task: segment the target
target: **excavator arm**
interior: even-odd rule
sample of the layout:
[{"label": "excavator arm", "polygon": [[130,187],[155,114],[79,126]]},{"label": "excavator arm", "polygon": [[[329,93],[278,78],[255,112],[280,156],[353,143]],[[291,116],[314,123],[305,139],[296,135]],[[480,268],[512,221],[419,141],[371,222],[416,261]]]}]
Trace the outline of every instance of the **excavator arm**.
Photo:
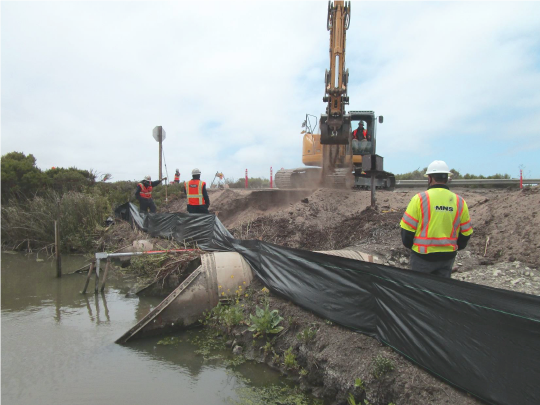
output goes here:
[{"label": "excavator arm", "polygon": [[349,1],[329,1],[328,6],[327,25],[327,29],[330,33],[330,45],[329,49],[330,57],[330,70],[326,70],[325,75],[325,95],[322,100],[327,103],[326,114],[322,114],[320,120],[321,138],[320,143],[336,145],[349,143],[351,128],[351,117],[346,113],[345,108],[349,101],[347,93],[348,77],[348,69],[345,69],[346,32],[349,27],[351,12],[351,6]]}]

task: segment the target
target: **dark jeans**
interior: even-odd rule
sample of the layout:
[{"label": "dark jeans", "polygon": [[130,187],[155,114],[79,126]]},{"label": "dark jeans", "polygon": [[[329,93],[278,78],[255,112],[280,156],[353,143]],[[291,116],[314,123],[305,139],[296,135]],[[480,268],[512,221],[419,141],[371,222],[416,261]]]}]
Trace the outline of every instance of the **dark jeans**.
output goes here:
[{"label": "dark jeans", "polygon": [[208,208],[207,206],[201,205],[187,205],[187,209],[188,213],[204,213],[208,214],[209,213]]},{"label": "dark jeans", "polygon": [[144,199],[142,198],[139,200],[140,204],[140,208],[139,212],[142,213],[147,213],[149,209],[151,213],[155,213],[157,210],[156,206],[152,199]]},{"label": "dark jeans", "polygon": [[448,259],[443,260],[439,261],[428,261],[424,259],[419,255],[411,252],[410,261],[410,269],[417,271],[437,275],[442,277],[451,278],[453,264],[455,260],[455,256]]}]

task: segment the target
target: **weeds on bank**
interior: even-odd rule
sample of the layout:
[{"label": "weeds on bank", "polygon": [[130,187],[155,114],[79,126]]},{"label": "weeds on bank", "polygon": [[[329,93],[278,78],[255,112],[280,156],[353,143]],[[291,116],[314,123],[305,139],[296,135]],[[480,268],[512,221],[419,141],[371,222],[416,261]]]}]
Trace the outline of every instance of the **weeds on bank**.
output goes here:
[{"label": "weeds on bank", "polygon": [[279,314],[277,309],[270,310],[268,301],[263,308],[256,306],[256,311],[255,315],[250,314],[250,320],[251,326],[247,329],[250,331],[255,332],[253,336],[255,338],[259,336],[272,334],[276,334],[280,332],[284,329],[283,326],[279,326],[279,323],[284,319]]},{"label": "weeds on bank", "polygon": [[395,369],[394,363],[389,359],[379,354],[374,360],[372,372],[372,376],[377,379],[381,378],[385,374]]},{"label": "weeds on bank", "polygon": [[295,369],[299,368],[298,361],[297,363],[296,357],[292,352],[292,347],[289,347],[284,353],[284,361],[283,365],[284,365],[286,369]]},{"label": "weeds on bank", "polygon": [[145,278],[145,279],[154,278],[157,268],[161,268],[164,264],[167,259],[167,254],[163,253],[165,254],[147,255],[133,256],[130,261],[129,270],[125,271],[138,277]]},{"label": "weeds on bank", "polygon": [[303,329],[302,331],[297,334],[297,339],[306,344],[315,339],[317,332],[317,331],[314,326],[311,326],[311,327]]},{"label": "weeds on bank", "polygon": [[[374,405],[369,401],[366,399],[365,399],[362,401],[357,403],[355,400],[354,396],[351,394],[350,393],[347,401],[349,405]],[[387,405],[395,405],[394,403],[390,403]]]},{"label": "weeds on bank", "polygon": [[183,341],[181,339],[177,337],[165,337],[157,342],[157,345],[172,345],[176,346]]},{"label": "weeds on bank", "polygon": [[248,296],[244,291],[241,285],[239,285],[233,296],[227,296],[223,290],[222,292],[222,286],[218,287],[221,292],[222,299],[217,306],[207,312],[203,313],[203,319],[199,321],[204,325],[217,326],[224,326],[229,334],[232,328],[245,322],[243,310],[244,305],[240,303],[243,295]]},{"label": "weeds on bank", "polygon": [[354,386],[355,388],[359,388],[364,391],[366,390],[363,380],[359,378],[358,378],[354,380],[356,381],[355,382]]},{"label": "weeds on bank", "polygon": [[219,355],[211,355],[213,352],[225,350],[225,342],[219,336],[219,332],[215,332],[201,331],[202,333],[198,334],[192,338],[187,341],[197,346],[199,348],[193,352],[203,356],[205,360],[208,360],[222,357]]},{"label": "weeds on bank", "polygon": [[[292,387],[282,384],[278,384],[266,385],[262,387],[253,387],[248,385],[235,390],[238,397],[238,399],[227,398],[226,403],[237,405],[282,405],[286,404],[295,405],[323,405],[323,400],[310,398],[297,387]],[[238,379],[242,379],[241,376],[237,376]],[[244,381],[249,382],[244,379]]]},{"label": "weeds on bank", "polygon": [[210,311],[203,313],[203,317],[200,321],[203,325],[210,326],[224,326],[229,333],[233,326],[243,323],[244,319],[243,311],[239,304],[230,305],[220,302],[213,308]]}]

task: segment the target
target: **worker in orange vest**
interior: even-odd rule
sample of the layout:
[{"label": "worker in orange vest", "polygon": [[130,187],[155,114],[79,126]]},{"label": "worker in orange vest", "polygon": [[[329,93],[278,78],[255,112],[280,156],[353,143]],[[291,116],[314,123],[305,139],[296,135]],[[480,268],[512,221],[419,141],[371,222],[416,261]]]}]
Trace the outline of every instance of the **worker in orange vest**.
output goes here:
[{"label": "worker in orange vest", "polygon": [[166,180],[166,177],[161,180],[159,180],[152,182],[149,174],[137,185],[137,189],[135,193],[135,197],[139,200],[140,206],[139,213],[147,213],[149,209],[151,213],[155,213],[157,211],[156,206],[152,198],[152,188],[160,184],[161,184],[162,180]]},{"label": "worker in orange vest", "polygon": [[179,169],[176,169],[175,175],[174,178],[174,183],[180,183],[180,174]]},{"label": "worker in orange vest", "polygon": [[196,167],[192,172],[192,178],[189,182],[185,183],[185,187],[187,198],[187,211],[190,213],[209,213],[208,208],[210,204],[210,200],[206,188],[206,183],[200,180],[201,171]]},{"label": "worker in orange vest", "polygon": [[359,121],[358,127],[357,129],[353,131],[353,139],[360,140],[364,140],[364,139],[369,141],[368,137],[367,136],[367,129],[364,129],[364,125],[363,121]]}]

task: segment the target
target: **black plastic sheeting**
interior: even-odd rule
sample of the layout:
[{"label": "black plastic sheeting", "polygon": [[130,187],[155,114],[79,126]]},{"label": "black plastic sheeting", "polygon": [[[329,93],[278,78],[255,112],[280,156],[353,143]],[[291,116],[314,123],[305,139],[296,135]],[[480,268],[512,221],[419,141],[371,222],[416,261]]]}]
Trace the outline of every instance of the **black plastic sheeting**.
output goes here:
[{"label": "black plastic sheeting", "polygon": [[286,248],[266,242],[236,240],[213,214],[139,214],[134,204],[126,203],[117,209],[117,214],[153,236],[171,237],[176,240],[194,242],[204,250],[235,251],[242,254],[265,285],[273,292],[318,315],[350,329],[372,336],[430,372],[489,403],[511,405],[540,405],[540,297],[463,282],[377,264],[297,249]]}]

